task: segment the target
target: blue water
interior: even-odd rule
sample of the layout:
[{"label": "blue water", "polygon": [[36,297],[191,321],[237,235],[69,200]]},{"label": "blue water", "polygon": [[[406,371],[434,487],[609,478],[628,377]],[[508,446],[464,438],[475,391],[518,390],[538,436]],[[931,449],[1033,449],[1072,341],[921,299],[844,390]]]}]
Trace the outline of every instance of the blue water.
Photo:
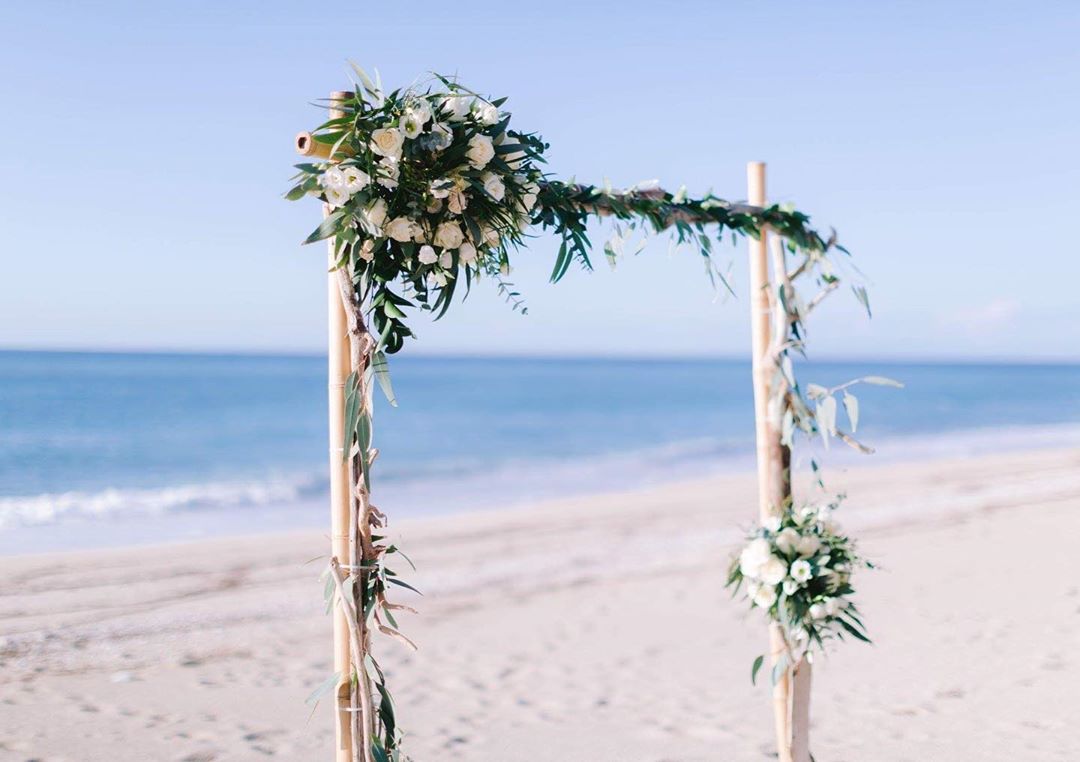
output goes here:
[{"label": "blue water", "polygon": [[[0,553],[29,548],[171,539],[227,532],[258,518],[267,529],[323,525],[326,451],[325,359],[317,357],[0,352]],[[511,504],[550,495],[636,485],[752,465],[752,410],[747,363],[721,360],[461,359],[403,357],[391,360],[399,408],[377,403],[376,438],[381,454],[375,471],[377,502],[397,515],[421,515],[478,506]],[[800,371],[802,379],[829,385],[872,372],[905,381],[905,390],[861,387],[860,437],[878,447],[880,457],[891,458],[1080,443],[1080,365],[898,364],[869,362],[811,364]]]}]

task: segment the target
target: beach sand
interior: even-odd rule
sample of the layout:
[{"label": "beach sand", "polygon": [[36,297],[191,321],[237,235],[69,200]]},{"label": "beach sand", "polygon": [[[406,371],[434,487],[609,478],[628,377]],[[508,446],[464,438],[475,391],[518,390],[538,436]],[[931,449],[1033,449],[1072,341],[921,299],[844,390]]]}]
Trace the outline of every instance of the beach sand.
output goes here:
[{"label": "beach sand", "polygon": [[[546,760],[620,762],[767,760],[773,757],[768,689],[750,684],[750,664],[765,644],[765,626],[722,588],[732,547],[756,514],[752,474],[738,474],[632,492],[563,500],[523,509],[400,523],[395,530],[420,570],[405,577],[425,591],[417,616],[403,616],[402,627],[421,647],[415,655],[382,638],[376,646],[390,673],[409,750],[417,762]],[[1080,583],[1076,548],[1080,532],[1080,451],[1052,451],[847,469],[829,485],[850,495],[839,517],[882,570],[860,573],[859,602],[875,644],[843,643],[815,669],[812,746],[819,762],[1080,760],[1080,740],[1074,728],[1080,663]],[[325,702],[313,710],[303,700],[330,672],[330,620],[324,613],[319,575],[328,541],[316,531],[127,549],[0,559],[0,760],[87,761],[332,760],[331,707]]]}]

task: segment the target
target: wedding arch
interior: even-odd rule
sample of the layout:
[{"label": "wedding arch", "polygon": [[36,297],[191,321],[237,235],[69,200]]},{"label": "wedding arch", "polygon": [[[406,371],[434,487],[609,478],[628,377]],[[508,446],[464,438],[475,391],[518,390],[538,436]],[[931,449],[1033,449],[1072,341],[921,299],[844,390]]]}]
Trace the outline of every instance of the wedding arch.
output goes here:
[{"label": "wedding arch", "polygon": [[[387,358],[414,336],[406,321],[416,309],[443,317],[463,283],[466,294],[476,280],[491,280],[516,309],[520,298],[508,279],[511,253],[524,245],[523,233],[532,226],[553,231],[561,241],[550,279],[557,282],[575,261],[591,269],[588,222],[597,217],[613,218],[618,228],[604,253],[615,259],[624,234],[640,226],[652,234],[670,231],[676,243],[696,249],[712,279],[727,282],[714,260],[714,247],[726,234],[750,240],[750,293],[760,521],[732,565],[727,581],[768,618],[776,741],[781,762],[810,762],[808,733],[810,674],[813,652],[831,638],[867,638],[851,599],[851,572],[864,563],[830,517],[838,501],[796,506],[791,491],[791,447],[796,434],[838,439],[865,452],[870,450],[855,440],[859,403],[849,389],[858,383],[896,384],[874,375],[831,388],[798,384],[792,358],[804,354],[805,320],[839,284],[845,249],[810,227],[808,216],[792,208],[766,204],[764,163],[750,163],[747,203],[639,186],[624,190],[561,181],[541,171],[548,145],[536,134],[512,129],[504,98],[490,99],[438,74],[425,84],[387,93],[355,65],[355,90],[333,92],[325,103],[329,118],[315,130],[297,135],[296,150],[311,162],[298,164],[290,201],[312,196],[323,201],[324,220],[305,242],[329,241],[329,394],[332,549],[326,573],[326,604],[334,613],[334,673],[310,698],[333,693],[336,717],[336,762],[396,762],[407,759],[401,747],[396,710],[383,672],[371,649],[374,631],[414,648],[395,618],[411,608],[389,599],[392,588],[414,589],[387,563],[407,556],[383,535],[388,517],[371,501],[371,470],[379,452],[373,445],[373,391],[376,383],[395,405]],[[838,426],[838,395],[846,414],[850,431]],[[855,284],[853,291],[870,312],[864,288]],[[813,283],[816,293],[805,298],[798,283]],[[763,654],[753,662],[752,680],[766,659]]]}]

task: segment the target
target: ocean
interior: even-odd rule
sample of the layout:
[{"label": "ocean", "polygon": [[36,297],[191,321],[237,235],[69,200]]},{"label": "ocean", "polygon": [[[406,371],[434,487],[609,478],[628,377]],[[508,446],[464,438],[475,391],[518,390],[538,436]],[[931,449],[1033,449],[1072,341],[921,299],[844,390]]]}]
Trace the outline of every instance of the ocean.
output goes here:
[{"label": "ocean", "polygon": [[[131,544],[326,525],[326,365],[324,357],[224,355],[21,352],[0,352],[0,553]],[[391,357],[397,409],[378,396],[374,436],[381,453],[373,475],[376,502],[393,516],[411,517],[519,504],[546,497],[643,485],[753,467],[753,422],[748,362],[727,360],[465,358]],[[800,379],[829,385],[871,373],[904,381],[905,389],[866,387],[855,390],[861,401],[859,437],[877,448],[879,461],[1080,444],[1080,365],[895,363],[856,361],[810,363],[800,370]],[[822,457],[846,464],[857,458],[836,445]]]}]

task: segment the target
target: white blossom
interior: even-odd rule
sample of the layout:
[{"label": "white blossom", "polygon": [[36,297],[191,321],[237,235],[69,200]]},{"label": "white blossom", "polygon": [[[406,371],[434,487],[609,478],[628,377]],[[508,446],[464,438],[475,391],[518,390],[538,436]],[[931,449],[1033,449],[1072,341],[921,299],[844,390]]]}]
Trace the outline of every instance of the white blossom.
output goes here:
[{"label": "white blossom", "polygon": [[772,585],[780,584],[787,575],[788,571],[788,566],[783,560],[775,556],[771,556],[761,565],[759,577],[765,584]]},{"label": "white blossom", "polygon": [[763,585],[754,592],[752,598],[754,605],[766,609],[770,608],[776,601],[777,595],[774,587],[767,585]]},{"label": "white blossom", "polygon": [[814,535],[804,535],[799,539],[796,547],[799,555],[805,557],[810,557],[817,553],[821,545],[820,539]]},{"label": "white blossom", "polygon": [[403,216],[399,216],[390,221],[386,226],[384,231],[388,237],[400,242],[409,242],[413,237],[415,228],[419,226],[408,218]]},{"label": "white blossom", "polygon": [[447,119],[452,122],[461,122],[465,120],[471,111],[472,96],[455,93],[446,95],[443,99],[442,104],[443,109],[448,112]]},{"label": "white blossom", "polygon": [[406,139],[414,139],[421,134],[423,127],[423,122],[415,112],[411,110],[406,110],[400,119],[399,126],[401,131]]},{"label": "white blossom", "polygon": [[343,183],[345,190],[351,194],[359,191],[366,187],[370,184],[370,176],[365,172],[359,168],[354,166],[348,166],[341,169],[341,173],[343,177]]},{"label": "white blossom", "polygon": [[345,205],[349,201],[350,197],[349,193],[341,186],[329,186],[324,189],[324,194],[327,201],[331,207],[338,208]]},{"label": "white blossom", "polygon": [[371,148],[373,152],[381,156],[396,159],[400,158],[404,141],[404,137],[401,131],[394,127],[389,127],[376,130],[372,132],[371,144]]},{"label": "white blossom", "polygon": [[747,544],[740,553],[740,570],[745,577],[756,578],[760,575],[762,565],[771,557],[771,549],[767,540],[758,538]]},{"label": "white blossom", "polygon": [[475,261],[477,256],[476,248],[470,242],[463,242],[459,247],[459,260],[464,264],[469,264]]},{"label": "white blossom", "polygon": [[455,188],[449,194],[447,201],[449,211],[454,214],[461,214],[467,208],[468,202],[468,198],[464,190]]},{"label": "white blossom", "polygon": [[490,160],[494,157],[495,153],[491,138],[485,135],[475,134],[469,140],[466,155],[472,167],[476,169],[480,169],[487,165]]},{"label": "white blossom", "polygon": [[439,257],[439,265],[444,268],[447,269],[451,268],[453,263],[453,256],[451,250],[444,250]]},{"label": "white blossom", "polygon": [[487,172],[482,175],[481,179],[485,191],[496,201],[502,201],[505,196],[505,186],[501,178],[493,172]]},{"label": "white blossom", "polygon": [[482,124],[488,126],[495,125],[499,120],[498,108],[489,103],[475,99],[472,105],[472,112],[475,118]]},{"label": "white blossom", "polygon": [[790,569],[790,575],[791,579],[799,583],[805,583],[809,581],[813,575],[810,563],[803,558],[792,563]]},{"label": "white blossom", "polygon": [[790,554],[796,549],[800,536],[796,529],[789,527],[779,532],[775,540],[777,548],[784,554]]},{"label": "white blossom", "polygon": [[324,188],[343,188],[345,184],[345,177],[342,171],[339,167],[334,166],[328,169],[320,176],[319,181]]},{"label": "white blossom", "polygon": [[432,246],[428,245],[424,245],[419,249],[418,256],[418,261],[424,265],[431,265],[437,262],[439,258]]},{"label": "white blossom", "polygon": [[386,202],[380,198],[374,201],[363,214],[368,224],[376,230],[381,230],[385,223],[387,216],[387,207]]},{"label": "white blossom", "polygon": [[367,262],[371,262],[374,257],[374,241],[371,239],[365,239],[361,245],[358,254],[359,258]]},{"label": "white blossom", "polygon": [[377,181],[379,185],[391,190],[397,187],[400,176],[400,167],[396,158],[386,157],[380,161],[379,166],[381,170]]},{"label": "white blossom", "polygon": [[825,606],[820,603],[816,603],[810,606],[809,613],[810,617],[815,620],[823,620],[827,615],[827,611]]},{"label": "white blossom", "polygon": [[459,247],[464,240],[464,235],[460,227],[457,223],[448,221],[440,224],[435,232],[434,243],[442,248],[451,249],[455,249]]}]

